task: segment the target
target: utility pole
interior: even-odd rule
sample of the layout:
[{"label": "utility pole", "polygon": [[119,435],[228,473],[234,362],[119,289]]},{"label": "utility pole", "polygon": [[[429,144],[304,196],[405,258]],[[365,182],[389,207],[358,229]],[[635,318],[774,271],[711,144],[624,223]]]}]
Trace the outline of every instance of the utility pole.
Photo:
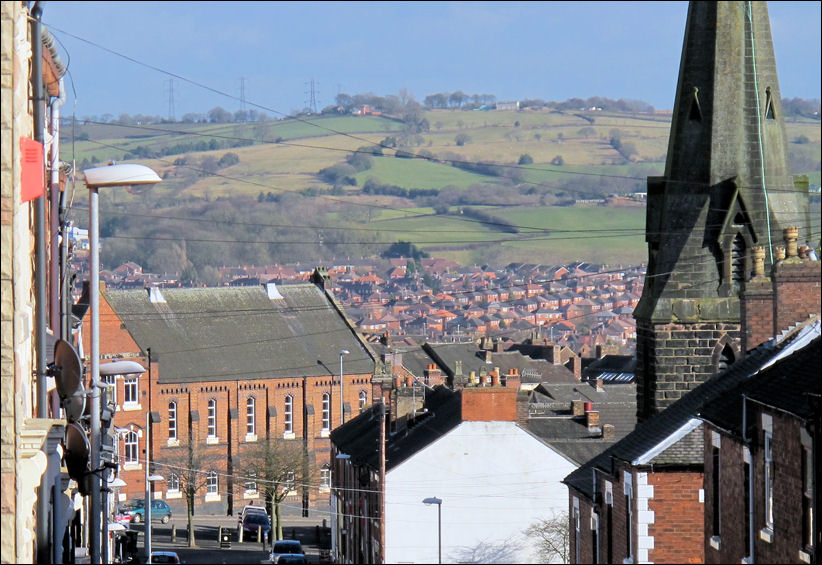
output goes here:
[{"label": "utility pole", "polygon": [[309,87],[309,91],[305,94],[309,97],[308,98],[305,105],[313,114],[317,114],[317,86],[313,78],[305,85]]},{"label": "utility pole", "polygon": [[169,88],[168,111],[169,121],[176,122],[175,113],[174,85],[174,80],[169,78],[168,82]]}]

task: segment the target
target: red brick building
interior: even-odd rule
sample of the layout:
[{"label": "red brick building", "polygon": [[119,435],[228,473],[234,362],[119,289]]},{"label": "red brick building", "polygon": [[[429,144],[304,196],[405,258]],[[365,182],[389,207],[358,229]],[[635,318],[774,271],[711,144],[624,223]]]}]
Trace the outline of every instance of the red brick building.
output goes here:
[{"label": "red brick building", "polygon": [[287,504],[299,507],[327,501],[329,474],[329,431],[340,424],[340,369],[343,373],[342,393],[347,420],[372,403],[373,354],[319,280],[321,284],[267,285],[243,287],[101,291],[101,353],[104,358],[126,358],[140,362],[149,370],[144,375],[115,378],[117,407],[113,427],[118,431],[119,475],[128,485],[120,490],[120,499],[144,496],[145,432],[147,410],[160,414],[160,422],[153,425],[149,457],[154,471],[164,475],[165,481],[157,484],[155,495],[181,507],[184,503],[174,462],[189,444],[195,446],[209,479],[194,503],[206,513],[231,512],[260,495],[239,472],[243,449],[273,438],[301,444],[318,477],[310,484],[296,486]]}]

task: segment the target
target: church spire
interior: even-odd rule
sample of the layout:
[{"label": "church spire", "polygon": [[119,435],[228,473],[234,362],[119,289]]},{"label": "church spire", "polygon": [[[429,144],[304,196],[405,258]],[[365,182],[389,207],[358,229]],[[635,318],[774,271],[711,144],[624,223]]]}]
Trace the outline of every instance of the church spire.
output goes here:
[{"label": "church spire", "polygon": [[[748,257],[753,246],[765,246],[767,264],[773,264],[772,250],[786,227],[799,225],[802,239],[807,238],[809,223],[807,184],[794,183],[789,167],[785,129],[766,2],[692,1],[689,6],[664,177],[649,177],[646,237],[649,248],[649,262],[643,296],[634,314],[638,324],[638,413],[642,419],[660,410],[716,372],[717,368],[739,356],[739,291],[751,269]],[[689,350],[682,340],[699,345]]]}]

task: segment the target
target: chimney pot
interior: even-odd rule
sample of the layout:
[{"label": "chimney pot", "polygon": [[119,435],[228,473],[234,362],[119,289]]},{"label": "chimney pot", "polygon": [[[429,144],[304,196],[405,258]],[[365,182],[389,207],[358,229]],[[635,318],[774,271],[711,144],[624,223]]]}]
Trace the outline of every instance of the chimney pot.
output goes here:
[{"label": "chimney pot", "polygon": [[414,381],[413,377],[409,376],[406,376],[405,382],[405,386],[408,387],[412,387],[414,383]]},{"label": "chimney pot", "polygon": [[496,371],[491,373],[491,386],[492,386],[496,387],[500,385],[500,380],[499,373]]},{"label": "chimney pot", "polygon": [[765,273],[764,267],[765,255],[765,248],[762,246],[756,246],[752,248],[753,262],[753,274],[754,278],[763,278]]},{"label": "chimney pot", "polygon": [[401,386],[401,379],[398,375],[397,377],[394,377],[394,387],[395,389],[399,389]]},{"label": "chimney pot", "polygon": [[793,226],[784,229],[784,235],[786,246],[786,252],[788,258],[797,256],[797,251],[798,227]]},{"label": "chimney pot", "polygon": [[786,257],[786,252],[785,247],[781,246],[775,246],[774,249],[774,260],[777,261],[781,261],[785,259]]}]

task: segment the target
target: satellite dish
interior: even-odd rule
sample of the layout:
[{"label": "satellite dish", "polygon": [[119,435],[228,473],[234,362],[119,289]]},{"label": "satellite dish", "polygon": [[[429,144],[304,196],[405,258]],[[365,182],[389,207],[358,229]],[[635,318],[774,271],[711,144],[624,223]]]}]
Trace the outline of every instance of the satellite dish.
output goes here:
[{"label": "satellite dish", "polygon": [[74,422],[70,422],[66,428],[64,460],[70,477],[77,482],[82,494],[83,487],[86,483],[85,477],[89,473],[90,449],[90,444],[85,429],[78,423]]},{"label": "satellite dish", "polygon": [[68,421],[72,422],[82,417],[85,413],[86,401],[86,396],[84,388],[81,382],[77,391],[72,395],[63,399],[62,400],[62,406],[66,414],[66,417]]},{"label": "satellite dish", "polygon": [[54,355],[54,362],[51,368],[51,373],[55,377],[57,390],[62,399],[73,396],[78,390],[82,390],[82,365],[79,357],[76,351],[72,345],[64,340],[58,339],[55,344]]}]

